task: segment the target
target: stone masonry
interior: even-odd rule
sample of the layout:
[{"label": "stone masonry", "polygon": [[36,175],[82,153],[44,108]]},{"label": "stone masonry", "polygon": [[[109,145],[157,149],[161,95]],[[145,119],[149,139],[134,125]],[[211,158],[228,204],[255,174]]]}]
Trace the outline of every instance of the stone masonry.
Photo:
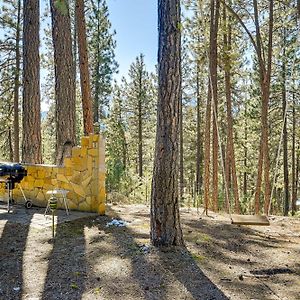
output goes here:
[{"label": "stone masonry", "polygon": [[[26,177],[22,180],[21,185],[27,199],[32,201],[34,205],[42,206],[46,207],[49,195],[45,195],[48,190],[59,189],[64,189],[70,191],[67,195],[68,203],[71,210],[85,211],[90,212],[96,212],[100,214],[105,214],[105,147],[104,140],[99,134],[82,137],[80,147],[73,147],[72,152],[72,156],[64,159],[64,166],[46,165],[24,165],[28,173]],[[14,200],[20,203],[24,202],[18,183],[13,192]],[[0,190],[0,196],[4,197],[5,191],[3,183]]]}]

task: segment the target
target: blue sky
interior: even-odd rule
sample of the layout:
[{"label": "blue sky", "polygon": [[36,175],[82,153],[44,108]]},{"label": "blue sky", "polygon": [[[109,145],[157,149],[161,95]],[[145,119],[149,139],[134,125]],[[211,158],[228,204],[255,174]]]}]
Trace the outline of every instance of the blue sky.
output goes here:
[{"label": "blue sky", "polygon": [[119,79],[127,74],[130,65],[141,52],[145,55],[145,60],[147,71],[154,71],[157,60],[157,46],[158,42],[157,31],[157,0],[107,0],[107,4],[109,8],[110,16],[110,20],[112,24],[112,28],[116,30],[117,33],[115,37],[117,42],[117,47],[115,52],[117,60],[119,64],[119,74],[115,77]]},{"label": "blue sky", "polygon": [[[116,30],[116,35],[115,37],[117,44],[115,51],[117,61],[119,65],[119,73],[115,77],[118,81],[122,76],[126,76],[128,72],[130,64],[135,61],[135,58],[142,52],[145,56],[145,60],[147,71],[155,71],[155,66],[157,62],[158,35],[157,28],[157,0],[106,0],[109,10],[110,16],[110,20],[112,24],[112,29]],[[41,2],[41,13],[44,14],[45,6],[49,1],[43,0]],[[42,103],[43,111],[48,109],[48,103]],[[45,22],[50,22],[50,16],[47,17]],[[41,36],[43,36],[43,30],[41,30]],[[42,76],[45,76],[42,69]],[[41,26],[45,26],[43,22]],[[1,31],[0,35],[4,33]]]},{"label": "blue sky", "polygon": [[[145,60],[147,71],[155,71],[155,65],[157,61],[158,35],[157,30],[157,0],[106,0],[109,10],[109,17],[112,24],[112,30],[116,30],[116,35],[115,37],[117,44],[115,51],[117,61],[119,65],[119,73],[115,75],[115,79],[119,81],[123,75],[126,77],[131,63],[134,62],[136,57],[142,52],[145,56]],[[44,12],[46,2],[48,1],[42,0],[41,5],[41,11]],[[42,104],[42,110],[48,110],[48,104],[44,102]],[[48,17],[48,22],[50,22],[50,17]]]}]

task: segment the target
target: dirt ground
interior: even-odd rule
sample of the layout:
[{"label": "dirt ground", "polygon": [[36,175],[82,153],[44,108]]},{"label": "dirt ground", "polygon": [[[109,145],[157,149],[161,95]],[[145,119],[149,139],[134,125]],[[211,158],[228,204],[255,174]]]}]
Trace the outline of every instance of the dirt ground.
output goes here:
[{"label": "dirt ground", "polygon": [[[42,228],[33,227],[30,221],[25,225],[8,220],[5,213],[0,214],[0,299],[48,300],[57,299],[116,299],[120,300],[145,299],[199,299],[203,300],[216,299],[233,299],[237,300],[272,299],[289,300],[300,299],[300,219],[272,217],[270,227],[243,227],[230,224],[228,217],[211,213],[210,217],[203,217],[194,210],[181,209],[181,213],[186,249],[174,249],[170,251],[158,251],[149,245],[149,207],[141,205],[119,205],[110,207],[106,216],[93,216],[59,224],[56,230],[56,238],[52,240],[50,227]],[[126,221],[125,226],[106,225],[113,219]]]}]

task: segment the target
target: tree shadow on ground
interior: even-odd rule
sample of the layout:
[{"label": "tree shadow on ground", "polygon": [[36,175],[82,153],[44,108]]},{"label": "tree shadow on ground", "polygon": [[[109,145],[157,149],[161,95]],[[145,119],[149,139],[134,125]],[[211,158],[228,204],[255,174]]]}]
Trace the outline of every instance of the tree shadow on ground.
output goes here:
[{"label": "tree shadow on ground", "polygon": [[[199,220],[191,219],[188,216],[182,219],[182,225],[185,239],[193,260],[195,260],[200,267],[202,266],[206,273],[224,290],[237,295],[241,295],[240,299],[247,299],[256,296],[262,299],[269,299],[271,294],[276,298],[276,293],[271,290],[267,283],[271,284],[276,282],[277,278],[265,282],[254,277],[244,280],[242,274],[248,274],[249,271],[264,268],[265,264],[273,264],[270,253],[279,253],[283,248],[282,243],[287,246],[287,241],[279,237],[273,237],[267,231],[263,232],[254,228],[231,225],[225,221],[216,220],[203,218]],[[133,220],[149,216],[143,212],[136,211],[129,217]],[[164,253],[161,257],[161,262],[165,261],[165,269],[170,268],[170,260]],[[194,281],[186,278],[184,270],[181,279],[186,285]],[[284,288],[286,279],[278,279],[278,283]],[[174,272],[178,277],[180,273],[176,268],[175,264]],[[198,295],[197,294],[196,299],[206,299]],[[289,277],[289,280],[295,280],[295,277]],[[185,265],[192,265],[188,261]],[[298,271],[293,265],[292,269]],[[290,290],[290,296],[294,292]],[[286,264],[283,261],[278,263]],[[137,234],[133,233],[134,237]]]},{"label": "tree shadow on ground", "polygon": [[48,243],[53,243],[53,248],[48,259],[48,269],[44,286],[43,294],[41,299],[48,300],[57,299],[55,300],[77,299],[81,299],[82,295],[85,290],[85,286],[89,271],[88,268],[85,255],[86,255],[84,231],[86,220],[85,218],[67,223],[60,223],[60,218],[58,215],[58,223],[56,230],[55,238]]},{"label": "tree shadow on ground", "polygon": [[[193,220],[189,220],[185,221],[185,237],[187,241],[194,242],[197,246],[201,247],[201,251],[208,254],[209,257],[213,253],[219,259],[226,261],[229,257],[232,263],[235,261],[240,264],[239,257],[234,254],[255,255],[253,252],[253,247],[264,248],[262,249],[273,248],[275,249],[280,247],[280,240],[264,236],[262,233],[250,228],[240,227],[233,225],[211,222],[202,219],[197,221]],[[263,258],[263,253],[260,253],[260,258]]]},{"label": "tree shadow on ground", "polygon": [[14,222],[12,213],[0,213],[0,221],[5,223],[2,233],[0,232],[0,280],[0,299],[22,299],[22,294],[24,286],[23,277],[23,265],[24,255],[30,224],[30,220],[32,217],[32,213],[26,216],[28,224],[21,224]]},{"label": "tree shadow on ground", "polygon": [[[220,300],[229,298],[202,272],[193,259],[191,254],[185,249],[175,249],[163,252],[152,248],[149,253],[142,250],[144,245],[137,241],[141,235],[128,227],[124,228],[112,227],[106,227],[102,220],[99,225],[99,229],[112,236],[114,242],[118,248],[119,255],[125,259],[130,259],[132,268],[132,279],[137,282],[141,291],[141,296],[145,299],[196,299],[211,300],[216,299]],[[120,218],[115,212],[114,217]],[[146,235],[142,235],[144,240]],[[149,242],[149,234],[147,238]]]}]

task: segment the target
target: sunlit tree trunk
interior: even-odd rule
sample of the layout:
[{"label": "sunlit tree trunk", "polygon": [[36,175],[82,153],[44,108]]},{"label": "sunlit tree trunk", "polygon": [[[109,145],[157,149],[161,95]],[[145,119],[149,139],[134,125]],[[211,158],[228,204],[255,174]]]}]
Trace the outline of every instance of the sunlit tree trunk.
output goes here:
[{"label": "sunlit tree trunk", "polygon": [[76,6],[75,10],[76,14],[76,29],[78,41],[79,57],[80,80],[81,86],[82,105],[83,115],[84,134],[87,135],[93,132],[93,118],[92,105],[91,94],[90,79],[89,70],[88,53],[86,35],[86,26],[84,8],[84,0],[76,0]]},{"label": "sunlit tree trunk", "polygon": [[21,0],[18,0],[18,11],[16,29],[16,41],[15,48],[16,62],[14,78],[14,101],[13,108],[14,112],[13,131],[14,142],[13,145],[13,161],[15,162],[19,162],[20,157],[19,150],[20,145],[19,136],[20,133],[19,128],[19,99],[20,77],[20,60],[21,56],[20,51],[20,38],[21,28],[20,24],[21,18]]},{"label": "sunlit tree trunk", "polygon": [[153,177],[152,184],[151,207],[151,240],[154,246],[163,246],[184,245],[180,222],[178,196],[178,160],[179,118],[181,87],[181,45],[180,0],[158,0],[158,19],[159,39],[158,62],[158,105],[157,110],[158,114]]},{"label": "sunlit tree trunk", "polygon": [[294,215],[296,211],[297,190],[296,181],[297,183],[296,170],[296,154],[295,156],[296,148],[296,119],[295,100],[295,96],[293,93],[293,97],[292,120],[292,166],[292,215]]},{"label": "sunlit tree trunk", "polygon": [[70,156],[72,147],[75,145],[76,138],[75,123],[75,81],[74,64],[72,48],[70,19],[69,14],[68,0],[63,2],[66,6],[64,11],[58,8],[56,8],[54,0],[50,0],[51,5],[52,27],[52,33],[54,52],[55,78],[55,92],[56,114],[56,139],[57,143],[56,156],[56,163],[59,165],[63,164],[64,157]]},{"label": "sunlit tree trunk", "polygon": [[198,63],[197,64],[196,84],[197,110],[197,145],[196,172],[196,189],[195,191],[197,195],[201,194],[202,185],[203,179],[203,173],[202,175],[203,169],[203,139],[201,133],[202,118],[201,117],[201,105],[200,84],[200,67]]},{"label": "sunlit tree trunk", "polygon": [[139,75],[138,81],[139,87],[138,106],[138,173],[140,178],[144,177],[143,176],[143,131],[142,112],[142,102],[146,100],[143,99],[142,90],[143,92],[142,81],[142,69],[139,69]]},{"label": "sunlit tree trunk", "polygon": [[179,161],[179,201],[182,202],[184,201],[183,197],[184,191],[184,168],[183,143],[183,103],[182,94],[181,92],[180,98],[180,102],[179,121],[179,133],[180,137],[179,144],[179,156],[180,154]]},{"label": "sunlit tree trunk", "polygon": [[[208,214],[208,210],[210,198],[210,158],[211,130],[211,90],[210,85],[209,83],[207,100],[206,107],[205,129],[204,158],[204,205],[205,213]],[[210,78],[209,81],[210,83]]]},{"label": "sunlit tree trunk", "polygon": [[287,115],[286,111],[287,107],[286,82],[286,63],[285,59],[286,53],[285,47],[286,35],[286,30],[284,27],[283,32],[283,52],[282,73],[282,102],[283,126],[283,156],[284,190],[284,215],[286,216],[288,215],[289,207],[289,182],[288,161],[288,144],[287,123]]},{"label": "sunlit tree trunk", "polygon": [[211,13],[210,36],[210,69],[211,85],[212,95],[213,117],[213,133],[212,150],[213,154],[212,161],[213,166],[212,190],[212,194],[213,210],[216,211],[218,210],[218,156],[218,130],[217,126],[218,120],[218,96],[217,73],[217,64],[218,57],[217,46],[218,26],[219,16],[220,4],[219,0],[211,0]]},{"label": "sunlit tree trunk", "polygon": [[23,120],[22,118],[23,128],[22,155],[23,162],[30,163],[35,163],[37,164],[42,163],[41,134],[41,119],[40,96],[40,73],[39,40],[39,1],[33,0],[24,0],[23,43]]},{"label": "sunlit tree trunk", "polygon": [[247,125],[248,127],[247,117],[248,119],[247,112],[247,104],[245,104],[245,114],[244,127],[245,125],[244,132],[244,164],[243,183],[243,196],[245,201],[247,197],[248,184],[247,180],[248,174],[247,176],[247,171],[248,163],[247,165],[248,157],[248,149],[247,145],[248,137],[248,130]]}]

